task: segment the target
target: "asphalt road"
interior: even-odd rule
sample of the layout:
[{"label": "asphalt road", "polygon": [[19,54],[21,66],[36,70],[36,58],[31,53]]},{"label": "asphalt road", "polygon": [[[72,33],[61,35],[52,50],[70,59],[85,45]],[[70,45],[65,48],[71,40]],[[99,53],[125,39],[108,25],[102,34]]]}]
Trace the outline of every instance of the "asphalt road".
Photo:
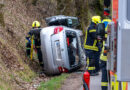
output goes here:
[{"label": "asphalt road", "polygon": [[[62,86],[60,90],[83,90],[83,84],[82,77],[83,73],[81,72],[77,73],[79,72],[73,72],[75,73],[71,73],[70,77],[69,77],[64,81]],[[101,74],[100,72],[98,76],[91,76],[90,79],[90,90],[101,90]]]},{"label": "asphalt road", "polygon": [[[91,76],[90,79],[90,90],[101,90],[101,71],[98,76]],[[82,85],[81,88],[78,90],[83,90],[83,89]]]},{"label": "asphalt road", "polygon": [[90,90],[101,90],[101,74],[100,72],[98,76],[91,76],[90,79]]}]

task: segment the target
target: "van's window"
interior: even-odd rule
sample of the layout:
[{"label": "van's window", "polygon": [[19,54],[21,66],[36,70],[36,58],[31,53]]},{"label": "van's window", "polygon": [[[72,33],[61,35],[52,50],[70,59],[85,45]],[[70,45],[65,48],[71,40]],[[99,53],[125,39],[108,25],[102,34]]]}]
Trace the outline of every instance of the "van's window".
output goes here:
[{"label": "van's window", "polygon": [[130,0],[127,0],[127,18],[130,22]]}]

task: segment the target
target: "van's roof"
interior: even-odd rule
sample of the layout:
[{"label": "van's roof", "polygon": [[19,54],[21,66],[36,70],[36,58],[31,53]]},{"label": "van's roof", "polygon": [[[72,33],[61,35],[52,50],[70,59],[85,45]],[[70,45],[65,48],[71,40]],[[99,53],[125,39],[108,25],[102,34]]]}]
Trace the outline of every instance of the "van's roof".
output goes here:
[{"label": "van's roof", "polygon": [[57,20],[62,19],[79,19],[77,17],[67,16],[62,15],[59,15],[55,16],[49,17],[44,20],[46,20],[46,24],[47,23]]}]

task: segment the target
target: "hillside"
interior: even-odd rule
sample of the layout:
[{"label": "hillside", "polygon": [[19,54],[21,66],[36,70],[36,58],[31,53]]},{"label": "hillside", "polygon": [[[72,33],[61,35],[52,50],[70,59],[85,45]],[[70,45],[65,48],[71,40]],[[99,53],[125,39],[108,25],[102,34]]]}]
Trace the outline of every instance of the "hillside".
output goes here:
[{"label": "hillside", "polygon": [[[39,82],[42,80],[46,80],[48,79],[43,77],[41,78],[40,79],[38,74],[40,71],[40,66],[39,66],[37,58],[34,59],[36,60],[30,61],[29,61],[25,54],[25,37],[27,33],[31,28],[31,25],[33,21],[37,20],[41,22],[41,27],[45,27],[46,25],[44,19],[47,17],[52,16],[58,14],[63,14],[61,9],[58,9],[56,8],[58,4],[57,5],[56,0],[4,0],[4,2],[0,4],[0,90],[29,90],[33,84],[33,83],[38,82]],[[71,14],[67,14],[68,11],[66,11],[66,15],[69,15],[77,16],[76,13],[76,8],[72,11],[75,12],[75,15],[71,12]],[[70,4],[71,5],[74,7],[74,0],[69,0],[71,1]],[[59,12],[60,10],[60,13],[56,13]],[[64,6],[67,7],[69,6]]]},{"label": "hillside", "polygon": [[[25,52],[25,37],[27,33],[31,27],[31,23],[35,20],[39,20],[42,24],[42,27],[45,27],[45,24],[43,18],[47,16],[48,15],[44,15],[43,12],[40,12],[40,7],[35,6],[30,2],[26,0],[5,0],[4,3],[1,8],[0,19],[0,24],[1,22],[0,29],[0,75],[0,89],[5,90],[15,90],[26,89],[30,86],[25,85],[31,83],[34,77],[37,77],[37,73],[39,68],[39,66],[36,59],[34,62],[28,60],[26,57]],[[42,8],[45,9],[46,11],[46,8]],[[45,10],[44,12],[46,12]]]}]

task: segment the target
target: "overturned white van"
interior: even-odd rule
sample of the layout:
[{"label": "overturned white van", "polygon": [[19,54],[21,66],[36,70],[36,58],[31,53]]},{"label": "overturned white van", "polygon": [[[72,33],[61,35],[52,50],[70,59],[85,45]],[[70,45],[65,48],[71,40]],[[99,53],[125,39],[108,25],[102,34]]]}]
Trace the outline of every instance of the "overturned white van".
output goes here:
[{"label": "overturned white van", "polygon": [[[77,69],[82,66],[82,61],[85,61],[85,54],[83,48],[83,35],[81,30],[77,30],[69,27],[72,27],[72,24],[73,20],[71,20],[71,17],[68,17],[64,16],[55,16],[56,18],[59,17],[61,21],[61,17],[62,17],[62,19],[65,17],[65,21],[66,19],[70,19],[67,21],[71,24],[68,27],[67,24],[63,26],[64,25],[54,25],[57,24],[57,23],[50,25],[47,27],[42,29],[40,33],[41,43],[41,49],[43,57],[44,67],[45,73],[49,75],[59,74],[63,72],[68,72]],[[54,19],[54,17],[53,16],[53,21]],[[73,17],[72,19],[74,19]]]}]

